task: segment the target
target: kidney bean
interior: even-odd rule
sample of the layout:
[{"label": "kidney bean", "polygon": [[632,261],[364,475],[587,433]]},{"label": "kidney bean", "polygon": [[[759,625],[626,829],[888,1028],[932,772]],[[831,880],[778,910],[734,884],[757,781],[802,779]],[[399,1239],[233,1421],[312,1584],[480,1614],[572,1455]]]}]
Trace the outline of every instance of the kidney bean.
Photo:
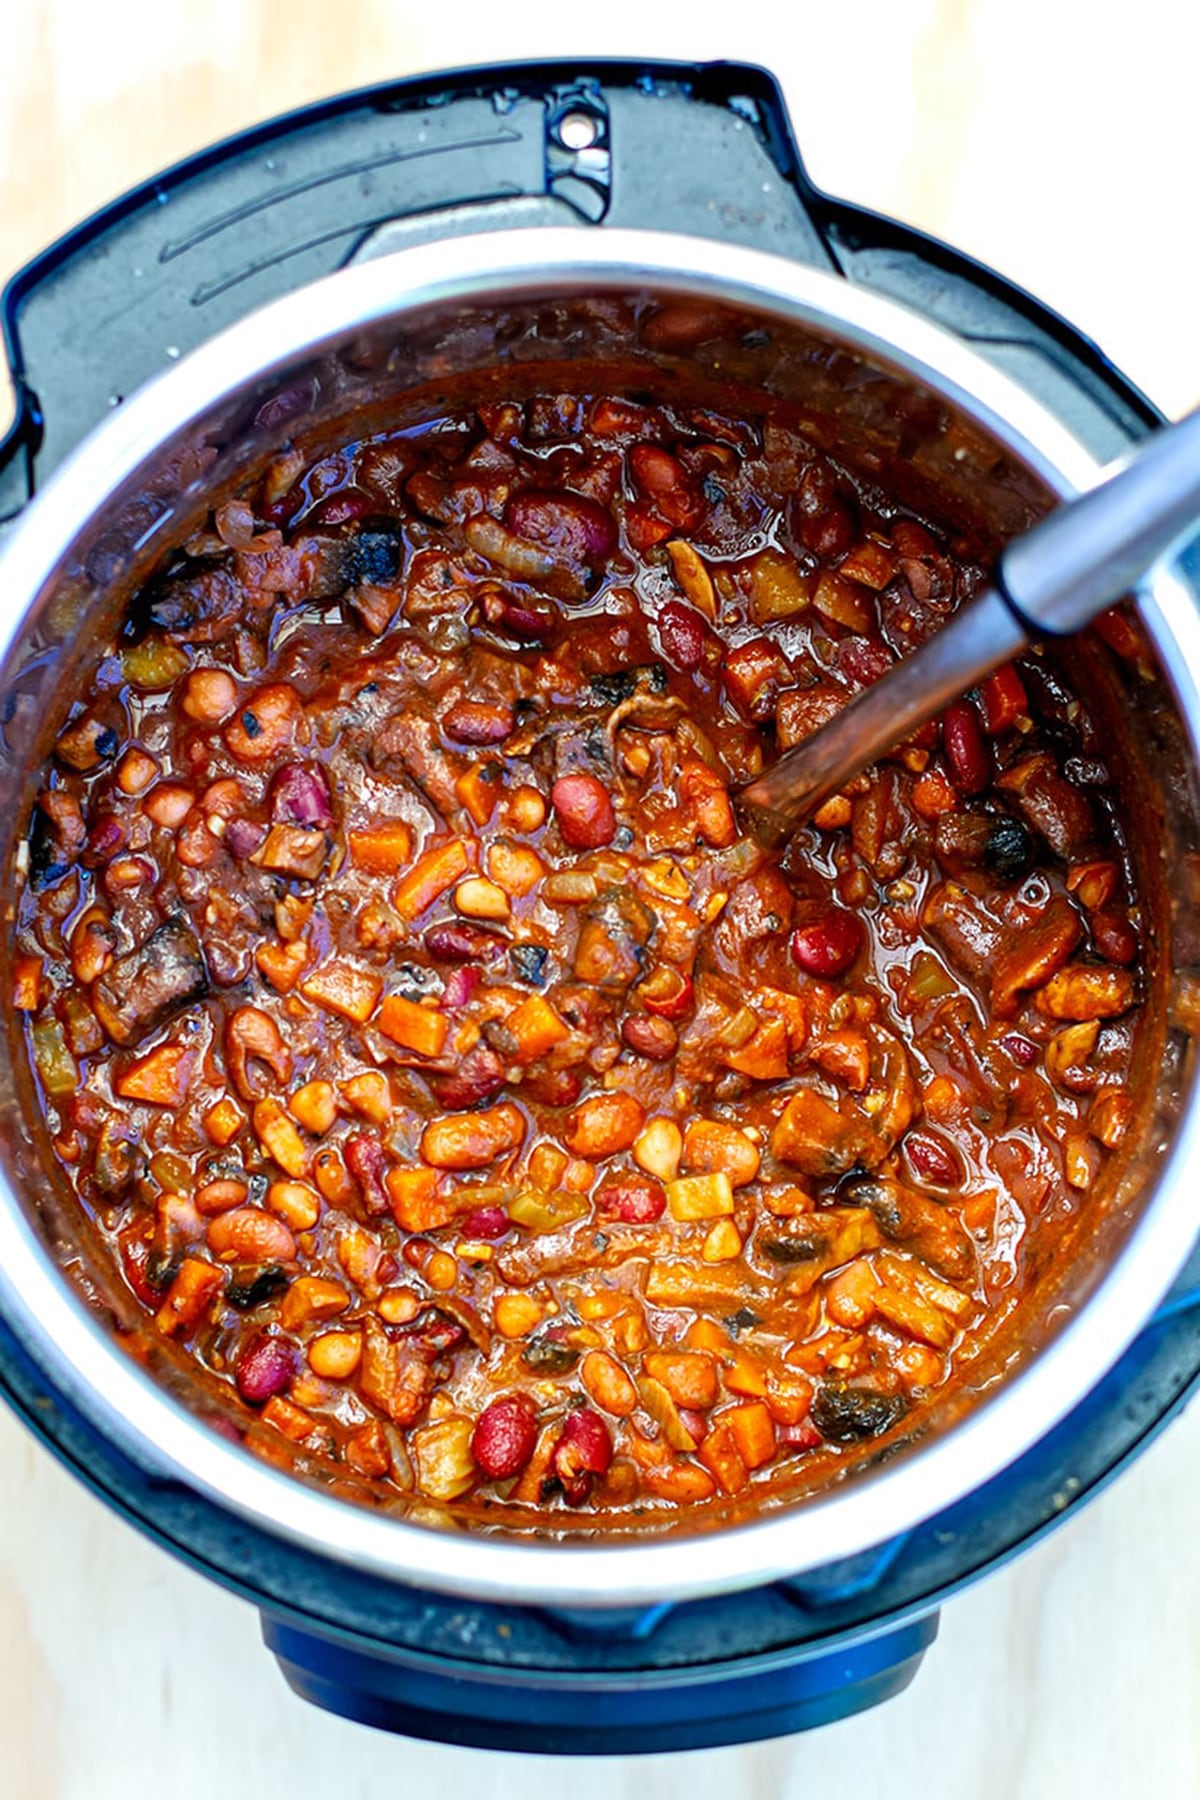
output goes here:
[{"label": "kidney bean", "polygon": [[464,1238],[488,1242],[497,1241],[514,1228],[506,1212],[499,1205],[474,1209],[462,1220],[460,1229]]},{"label": "kidney bean", "polygon": [[795,1424],[776,1424],[776,1442],[781,1448],[798,1452],[815,1448],[825,1441],[811,1419],[807,1418]]},{"label": "kidney bean", "polygon": [[659,1182],[646,1178],[630,1175],[612,1178],[603,1184],[596,1197],[597,1206],[602,1215],[625,1223],[638,1224],[652,1224],[661,1219],[666,1209],[666,1192]]},{"label": "kidney bean", "polygon": [[582,1072],[575,1068],[543,1067],[534,1067],[527,1073],[522,1085],[522,1092],[539,1105],[562,1107],[574,1105],[582,1092],[584,1079]]},{"label": "kidney bean", "polygon": [[1030,1040],[1017,1033],[1009,1033],[1000,1040],[1001,1046],[1012,1059],[1022,1067],[1030,1067],[1037,1061],[1039,1047]]},{"label": "kidney bean", "polygon": [[486,745],[500,743],[511,734],[514,727],[513,709],[508,704],[460,700],[451,706],[441,721],[444,734],[457,742],[470,745]]},{"label": "kidney bean", "polygon": [[504,1065],[489,1045],[479,1043],[467,1052],[451,1072],[429,1076],[430,1086],[440,1104],[452,1110],[465,1110],[493,1097],[503,1088],[505,1081]]},{"label": "kidney bean", "polygon": [[358,1182],[367,1213],[382,1215],[389,1211],[389,1202],[383,1180],[387,1165],[387,1159],[381,1144],[374,1138],[366,1134],[356,1134],[346,1139],[344,1147],[344,1156],[347,1167]]},{"label": "kidney bean", "polygon": [[537,1412],[533,1401],[527,1393],[516,1393],[496,1399],[484,1410],[475,1426],[470,1442],[471,1453],[486,1479],[503,1480],[518,1474],[530,1460],[537,1442]]},{"label": "kidney bean", "polygon": [[952,782],[959,792],[967,796],[979,794],[990,785],[992,774],[992,756],[974,708],[968,701],[956,701],[947,708],[943,716],[943,742]]},{"label": "kidney bean", "polygon": [[598,563],[610,554],[616,543],[616,526],[611,514],[595,502],[573,494],[560,492],[553,493],[527,489],[511,497],[505,509],[505,524],[520,537],[545,547],[570,561]]},{"label": "kidney bean", "polygon": [[650,502],[666,521],[677,530],[684,531],[694,529],[704,517],[704,501],[688,478],[686,471],[677,458],[658,446],[642,443],[633,446],[630,452],[630,470],[633,481],[642,498]]},{"label": "kidney bean", "polygon": [[244,1400],[253,1405],[262,1405],[289,1386],[295,1377],[299,1363],[299,1350],[292,1340],[264,1331],[255,1333],[241,1351],[235,1365],[235,1379],[238,1390]]},{"label": "kidney bean", "polygon": [[326,775],[319,765],[290,763],[281,767],[272,781],[269,793],[270,816],[273,822],[300,826],[310,829],[330,829],[334,823],[332,800]]},{"label": "kidney bean", "polygon": [[842,908],[831,907],[818,917],[799,926],[792,933],[790,948],[793,959],[804,973],[830,979],[846,972],[861,952],[866,934],[858,916]]},{"label": "kidney bean", "polygon": [[678,1411],[680,1421],[697,1446],[704,1440],[710,1427],[706,1414],[694,1408],[680,1407]]},{"label": "kidney bean", "polygon": [[476,966],[454,968],[447,978],[440,1000],[440,1008],[444,1011],[459,1011],[469,1004],[481,982],[481,970]]},{"label": "kidney bean", "polygon": [[571,848],[586,849],[600,848],[611,843],[616,830],[616,820],[611,798],[603,785],[596,777],[583,773],[564,776],[555,782],[551,791],[551,801],[563,839]]},{"label": "kidney bean", "polygon": [[89,831],[81,860],[86,868],[97,869],[107,864],[124,850],[128,841],[128,831],[122,821],[112,814],[101,814]]},{"label": "kidney bean", "polygon": [[239,860],[247,860],[261,847],[267,835],[266,827],[247,819],[234,819],[229,822],[222,841],[231,854]]},{"label": "kidney bean", "polygon": [[359,521],[379,511],[378,502],[373,496],[361,492],[345,489],[326,497],[309,513],[307,523],[324,527]]},{"label": "kidney bean", "polygon": [[476,963],[494,960],[504,955],[508,947],[507,942],[503,937],[477,926],[456,921],[431,926],[423,934],[423,943],[426,950],[436,960],[453,963]]},{"label": "kidney bean", "polygon": [[561,1483],[564,1497],[570,1504],[579,1504],[585,1501],[590,1493],[594,1477],[605,1473],[610,1466],[613,1450],[609,1429],[599,1414],[590,1408],[581,1408],[571,1413],[565,1423],[552,1457],[553,1472]]},{"label": "kidney bean", "polygon": [[539,642],[552,635],[558,623],[558,614],[545,605],[517,598],[498,589],[486,589],[481,598],[481,607],[485,621],[497,629],[524,641]]},{"label": "kidney bean", "polygon": [[893,521],[891,531],[892,545],[902,557],[915,558],[927,557],[936,553],[937,547],[933,537],[925,527],[914,520],[903,518]]},{"label": "kidney bean", "polygon": [[1135,928],[1125,915],[1116,909],[1102,909],[1091,916],[1090,922],[1093,941],[1097,950],[1107,961],[1121,965],[1128,965],[1134,961],[1138,947],[1138,938]]},{"label": "kidney bean", "polygon": [[849,502],[835,492],[832,477],[825,469],[810,467],[802,478],[791,512],[792,530],[798,541],[805,549],[827,561],[836,559],[848,552],[858,533],[856,514]]},{"label": "kidney bean", "polygon": [[643,1014],[633,1014],[624,1019],[621,1026],[621,1038],[628,1048],[651,1061],[660,1062],[669,1060],[675,1053],[678,1043],[678,1034],[674,1025],[666,1017]]},{"label": "kidney bean", "polygon": [[698,668],[703,658],[705,645],[705,627],[699,613],[679,600],[669,600],[660,609],[657,620],[659,639],[663,654],[678,670],[688,672]]},{"label": "kidney bean", "polygon": [[963,1169],[958,1153],[944,1138],[932,1131],[910,1131],[904,1141],[904,1152],[914,1176],[919,1180],[933,1186],[948,1189],[960,1187],[963,1179]]}]

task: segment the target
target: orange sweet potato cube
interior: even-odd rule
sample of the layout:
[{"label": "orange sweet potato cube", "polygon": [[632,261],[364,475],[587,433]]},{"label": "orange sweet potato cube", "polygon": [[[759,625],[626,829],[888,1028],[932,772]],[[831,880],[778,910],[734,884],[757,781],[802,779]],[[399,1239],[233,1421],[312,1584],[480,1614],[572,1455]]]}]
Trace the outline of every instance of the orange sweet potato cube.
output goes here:
[{"label": "orange sweet potato cube", "polygon": [[378,1017],[379,1030],[397,1045],[428,1057],[438,1057],[444,1049],[449,1029],[449,1019],[445,1013],[411,1001],[400,995],[394,994],[384,998]]},{"label": "orange sweet potato cube", "polygon": [[773,1458],[776,1448],[775,1425],[767,1406],[757,1399],[733,1406],[722,1413],[720,1422],[727,1424],[740,1457],[746,1468],[752,1470],[761,1466]]},{"label": "orange sweet potato cube", "polygon": [[348,835],[350,859],[353,866],[366,872],[382,874],[396,873],[408,862],[412,848],[412,831],[408,824],[399,819],[377,825],[350,831]]},{"label": "orange sweet potato cube", "polygon": [[439,1175],[434,1169],[419,1167],[388,1169],[385,1181],[394,1216],[403,1230],[413,1233],[422,1233],[448,1224],[454,1216],[453,1202],[439,1194]]}]

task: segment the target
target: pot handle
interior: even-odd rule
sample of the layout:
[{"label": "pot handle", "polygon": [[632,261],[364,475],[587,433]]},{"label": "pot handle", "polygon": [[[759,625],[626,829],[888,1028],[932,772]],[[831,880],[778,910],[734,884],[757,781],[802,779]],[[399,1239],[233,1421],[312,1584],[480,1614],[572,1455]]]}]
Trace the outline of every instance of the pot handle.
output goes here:
[{"label": "pot handle", "polygon": [[414,79],[346,95],[259,126],[176,166],[98,213],[17,273],[0,301],[6,351],[18,400],[17,420],[0,447],[0,521],[16,512],[63,457],[114,405],[172,361],[261,304],[353,261],[424,239],[475,230],[542,223],[666,228],[764,247],[803,261],[834,267],[815,214],[819,201],[804,175],[778,84],[768,72],[748,65],[599,61],[498,66]]}]

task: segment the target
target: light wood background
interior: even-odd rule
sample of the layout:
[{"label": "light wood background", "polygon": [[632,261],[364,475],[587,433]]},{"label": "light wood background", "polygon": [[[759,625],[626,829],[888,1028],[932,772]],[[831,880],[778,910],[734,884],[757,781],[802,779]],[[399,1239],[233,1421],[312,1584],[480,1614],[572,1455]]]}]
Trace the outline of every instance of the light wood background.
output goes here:
[{"label": "light wood background", "polygon": [[[418,9],[387,0],[156,0],[9,0],[0,25],[0,279],[96,206],[186,153],[252,122],[339,90],[426,69],[514,57],[596,53],[741,58],[769,64],[784,81],[811,175],[827,189],[922,225],[1003,269],[1079,323],[1171,414],[1200,399],[1196,107],[1199,16],[1175,0],[916,0],[660,5],[614,0],[587,13],[543,0],[505,6],[470,0]],[[0,1792],[3,1800],[206,1800],[214,1794],[284,1800],[328,1793],[350,1800],[405,1793],[632,1800],[796,1797],[863,1790],[890,1800],[1045,1800],[1084,1795],[1190,1800],[1200,1791],[1200,1548],[1196,1533],[1200,1413],[1188,1414],[1116,1487],[1038,1550],[945,1609],[941,1638],[908,1695],[867,1717],[782,1743],[675,1758],[581,1763],[492,1756],[389,1739],[320,1715],[289,1697],[257,1638],[255,1614],[142,1542],[75,1485],[6,1415],[0,1415]]]}]

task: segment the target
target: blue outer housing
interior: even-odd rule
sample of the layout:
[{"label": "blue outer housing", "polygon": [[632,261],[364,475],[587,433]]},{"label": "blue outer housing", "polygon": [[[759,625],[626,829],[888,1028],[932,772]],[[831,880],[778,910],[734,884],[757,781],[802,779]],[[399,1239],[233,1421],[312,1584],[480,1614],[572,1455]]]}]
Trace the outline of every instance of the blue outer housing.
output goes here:
[{"label": "blue outer housing", "polygon": [[[804,174],[778,87],[766,71],[734,65],[608,63],[524,64],[418,79],[342,97],[262,126],[167,172],[74,231],[10,282],[0,312],[19,403],[18,421],[0,449],[0,520],[15,510],[107,406],[112,385],[126,392],[176,354],[264,300],[353,259],[382,230],[416,226],[427,236],[504,223],[661,224],[778,250],[918,306],[1026,384],[1101,457],[1110,457],[1150,429],[1159,415],[1083,336],[994,273],[929,238],[816,193]],[[847,1564],[718,1600],[596,1614],[466,1604],[380,1582],[287,1546],[180,1487],[146,1474],[58,1396],[0,1320],[0,1390],[46,1445],[109,1505],[192,1566],[262,1607],[264,1635],[295,1692],[335,1713],[396,1732],[500,1749],[587,1754],[668,1751],[763,1738],[843,1719],[904,1689],[936,1634],[939,1603],[1036,1540],[1112,1478],[1183,1406],[1200,1378],[1200,1252],[1137,1343],[1068,1420],[1001,1476],[933,1521]],[[557,139],[558,120],[583,109],[598,125],[593,148],[573,155]]]}]

